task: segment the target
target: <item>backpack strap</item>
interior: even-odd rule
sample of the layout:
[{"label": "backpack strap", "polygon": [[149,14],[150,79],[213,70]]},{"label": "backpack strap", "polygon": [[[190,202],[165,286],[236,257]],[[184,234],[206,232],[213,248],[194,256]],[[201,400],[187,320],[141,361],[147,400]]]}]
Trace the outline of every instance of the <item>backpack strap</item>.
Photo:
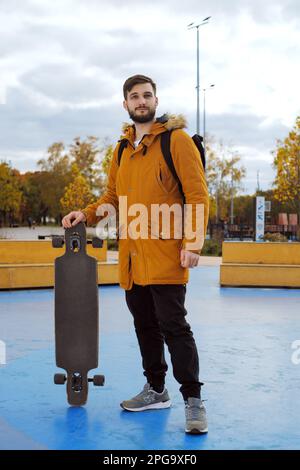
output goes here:
[{"label": "backpack strap", "polygon": [[205,170],[206,163],[205,152],[203,144],[203,137],[197,134],[194,134],[192,138],[200,154],[201,159],[204,170]]},{"label": "backpack strap", "polygon": [[127,146],[128,144],[128,140],[126,139],[122,139],[120,142],[120,143],[118,151],[118,166],[120,166],[122,155],[124,150]]},{"label": "backpack strap", "polygon": [[171,135],[172,131],[166,131],[161,134],[161,148],[164,159],[169,169],[178,185],[179,190],[182,195],[183,199],[185,200],[181,182],[178,176],[174,165],[173,160],[170,149],[171,137]]}]

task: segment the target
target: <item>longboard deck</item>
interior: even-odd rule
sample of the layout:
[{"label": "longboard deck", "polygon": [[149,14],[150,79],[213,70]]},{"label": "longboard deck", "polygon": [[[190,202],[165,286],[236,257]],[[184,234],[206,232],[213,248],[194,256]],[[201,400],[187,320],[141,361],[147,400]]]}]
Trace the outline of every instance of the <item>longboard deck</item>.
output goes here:
[{"label": "longboard deck", "polygon": [[55,323],[56,345],[56,362],[58,367],[75,371],[88,370],[98,367],[98,346],[99,342],[98,335],[99,324],[98,315],[98,289],[96,283],[93,282],[97,274],[97,263],[95,259],[87,256],[82,256],[77,258],[66,254],[55,260]]},{"label": "longboard deck", "polygon": [[88,380],[87,375],[90,369],[94,369],[98,366],[99,332],[98,292],[97,273],[97,260],[86,253],[86,232],[84,224],[79,224],[73,228],[66,230],[65,235],[66,250],[63,256],[56,258],[55,263],[55,327],[56,361],[57,366],[67,371],[67,391],[69,403],[77,405],[83,404],[87,401],[88,387]]}]

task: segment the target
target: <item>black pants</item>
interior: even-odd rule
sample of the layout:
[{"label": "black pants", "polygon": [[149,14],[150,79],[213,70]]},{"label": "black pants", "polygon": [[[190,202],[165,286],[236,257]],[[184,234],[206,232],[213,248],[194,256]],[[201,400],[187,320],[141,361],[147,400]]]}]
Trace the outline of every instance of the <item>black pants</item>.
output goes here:
[{"label": "black pants", "polygon": [[164,385],[166,372],[168,368],[164,357],[164,342],[166,342],[170,353],[174,377],[181,385],[180,390],[185,401],[188,397],[200,398],[200,390],[203,383],[199,381],[199,363],[197,349],[191,329],[185,318],[187,312],[184,305],[186,290],[186,285],[152,285],[142,286],[133,284],[132,290],[125,290],[127,305],[134,318],[134,324],[141,352],[144,371],[147,380],[155,389]]}]

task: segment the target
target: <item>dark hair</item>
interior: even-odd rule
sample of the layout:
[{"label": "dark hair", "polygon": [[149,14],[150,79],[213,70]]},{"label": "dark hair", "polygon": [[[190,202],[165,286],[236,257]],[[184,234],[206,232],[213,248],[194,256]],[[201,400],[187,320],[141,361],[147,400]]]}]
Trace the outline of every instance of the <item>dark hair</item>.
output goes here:
[{"label": "dark hair", "polygon": [[145,83],[149,83],[151,84],[154,91],[154,95],[156,95],[156,85],[151,78],[148,77],[143,75],[138,74],[128,78],[124,83],[123,88],[123,93],[125,101],[127,98],[127,93],[130,92],[133,87],[138,84]]}]

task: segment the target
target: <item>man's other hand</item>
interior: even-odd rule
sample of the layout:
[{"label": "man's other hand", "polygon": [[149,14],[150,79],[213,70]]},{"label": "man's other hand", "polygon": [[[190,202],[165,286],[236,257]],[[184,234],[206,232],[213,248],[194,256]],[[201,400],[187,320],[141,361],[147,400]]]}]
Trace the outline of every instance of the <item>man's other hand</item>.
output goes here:
[{"label": "man's other hand", "polygon": [[180,255],[181,266],[185,268],[192,268],[197,266],[200,258],[200,255],[189,251],[187,250],[182,249]]}]

